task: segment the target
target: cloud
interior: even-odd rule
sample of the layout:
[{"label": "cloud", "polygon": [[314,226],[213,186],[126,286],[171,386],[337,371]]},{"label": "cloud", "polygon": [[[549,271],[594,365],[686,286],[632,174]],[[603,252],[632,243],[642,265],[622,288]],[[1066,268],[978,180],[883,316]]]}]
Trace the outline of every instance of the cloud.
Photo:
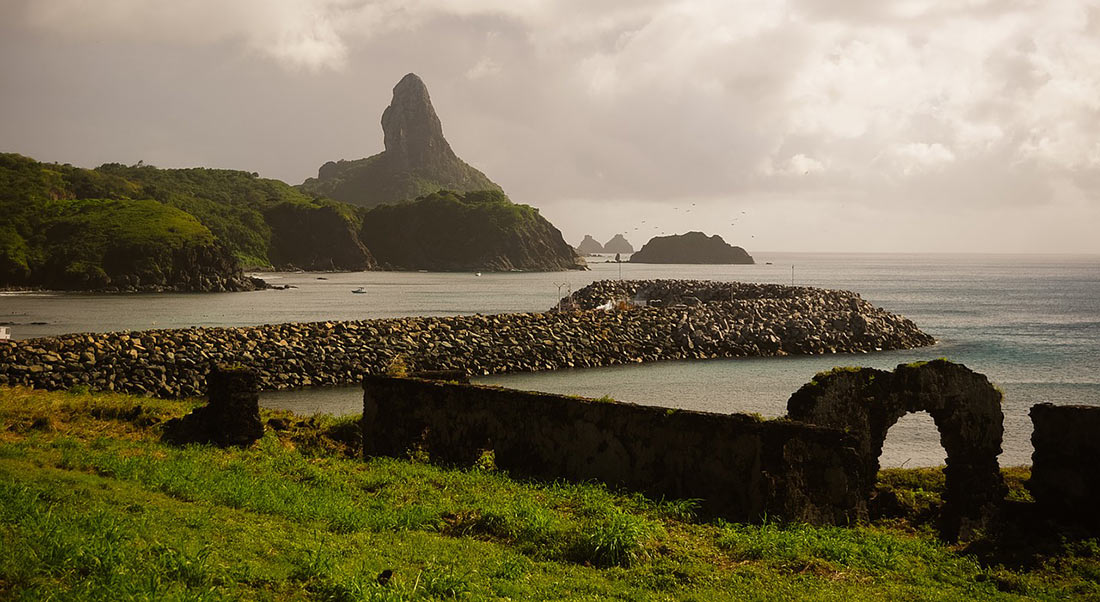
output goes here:
[{"label": "cloud", "polygon": [[955,162],[956,156],[950,149],[939,143],[912,142],[893,147],[893,154],[898,163],[902,173],[909,175],[947,163]]},{"label": "cloud", "polygon": [[[286,115],[319,113],[303,136],[319,131],[330,137],[313,146],[374,152],[363,136],[376,134],[378,117],[396,78],[411,70],[425,77],[455,151],[505,186],[513,198],[543,206],[582,198],[594,203],[682,204],[686,198],[703,205],[788,203],[788,207],[885,211],[913,206],[967,207],[976,215],[997,208],[1057,207],[1069,212],[1100,206],[1100,0],[956,0],[834,0],[418,0],[25,0],[18,19],[37,37],[92,49],[101,44],[130,45],[136,54],[167,55],[176,47],[249,58],[229,74],[279,65],[283,78],[269,93],[284,100]],[[239,164],[293,181],[312,175],[321,162],[342,156],[297,153],[293,138],[270,164],[251,167],[255,157],[276,154],[241,135],[224,149],[239,154]],[[20,95],[17,80],[4,87]],[[194,149],[205,142],[196,131]],[[256,108],[244,118],[258,120]]]},{"label": "cloud", "polygon": [[229,41],[248,52],[270,58],[291,69],[304,68],[310,70],[341,69],[346,65],[348,33],[354,28],[367,33],[404,26],[407,22],[393,2],[355,4],[337,0],[192,0],[184,2],[165,0],[35,0],[26,4],[25,19],[36,30],[73,38],[94,40],[133,41],[148,44],[177,44],[199,46]]},{"label": "cloud", "polygon": [[471,80],[475,80],[499,74],[501,71],[501,65],[489,57],[482,57],[479,61],[466,72],[466,77]]}]

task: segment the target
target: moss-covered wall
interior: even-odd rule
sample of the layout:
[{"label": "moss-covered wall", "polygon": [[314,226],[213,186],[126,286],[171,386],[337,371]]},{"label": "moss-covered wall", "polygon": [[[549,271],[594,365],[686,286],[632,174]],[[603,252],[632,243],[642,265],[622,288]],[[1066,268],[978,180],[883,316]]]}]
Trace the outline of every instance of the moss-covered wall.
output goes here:
[{"label": "moss-covered wall", "polygon": [[494,452],[496,466],[513,474],[547,479],[594,480],[645,492],[656,497],[701,499],[703,511],[739,521],[786,519],[822,524],[846,524],[863,516],[867,508],[859,486],[864,477],[853,439],[838,430],[786,421],[763,421],[749,415],[721,415],[461,384],[369,375],[364,380],[363,442],[365,455],[403,456],[415,452],[426,453],[432,461],[463,465],[473,464],[487,449]]}]

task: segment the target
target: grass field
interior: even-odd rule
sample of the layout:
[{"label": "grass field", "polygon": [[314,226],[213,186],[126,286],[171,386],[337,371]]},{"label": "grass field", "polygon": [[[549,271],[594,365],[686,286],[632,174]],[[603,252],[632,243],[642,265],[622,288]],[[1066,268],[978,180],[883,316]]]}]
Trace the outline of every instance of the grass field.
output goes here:
[{"label": "grass field", "polygon": [[[931,469],[883,471],[880,488],[893,492],[904,512],[850,529],[775,524],[745,525],[696,518],[691,501],[654,500],[592,484],[548,483],[513,479],[494,468],[490,457],[467,469],[441,468],[417,459],[358,459],[355,418],[303,418],[272,412],[287,428],[269,432],[251,448],[224,450],[207,446],[169,447],[158,440],[163,421],[187,412],[194,404],[107,394],[37,392],[18,388],[0,388],[0,599],[30,600],[229,599],[404,600],[441,599],[583,600],[850,599],[1100,599],[1100,543],[1095,539],[1022,535],[979,542],[963,549],[942,544],[933,533],[943,476]],[[1016,504],[1029,504],[1021,484],[1027,469],[1006,471]]]}]

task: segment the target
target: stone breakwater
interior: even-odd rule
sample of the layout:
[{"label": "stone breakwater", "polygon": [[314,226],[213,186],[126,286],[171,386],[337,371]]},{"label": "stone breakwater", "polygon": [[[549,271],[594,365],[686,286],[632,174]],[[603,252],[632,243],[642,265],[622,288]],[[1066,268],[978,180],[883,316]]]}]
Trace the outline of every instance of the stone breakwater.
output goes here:
[{"label": "stone breakwater", "polygon": [[[267,390],[360,383],[363,374],[381,374],[398,357],[409,370],[458,370],[479,374],[604,366],[665,360],[858,352],[917,347],[935,342],[908,320],[874,307],[851,292],[760,285],[714,284],[716,292],[725,286],[727,298],[718,293],[705,302],[693,288],[698,304],[668,307],[631,307],[616,311],[584,309],[578,311],[442,317],[419,317],[337,322],[296,323],[230,328],[197,328],[97,334],[74,334],[21,341],[0,341],[0,385],[23,385],[46,389],[64,389],[77,386],[167,397],[199,396],[205,394],[205,376],[213,363],[242,364],[257,369],[260,387]],[[589,292],[593,304],[603,283],[595,283]],[[668,284],[670,302],[683,285]],[[573,296],[583,300],[588,293],[580,291]]]}]

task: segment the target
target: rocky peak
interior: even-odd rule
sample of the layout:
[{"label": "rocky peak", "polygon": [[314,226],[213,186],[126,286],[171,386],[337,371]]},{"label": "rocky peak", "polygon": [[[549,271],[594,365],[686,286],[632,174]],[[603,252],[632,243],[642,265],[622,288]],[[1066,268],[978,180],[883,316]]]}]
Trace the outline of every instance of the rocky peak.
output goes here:
[{"label": "rocky peak", "polygon": [[590,235],[586,234],[583,240],[576,248],[577,252],[583,255],[598,253],[602,253],[604,250],[603,246]]},{"label": "rocky peak", "polygon": [[616,234],[613,238],[603,245],[606,253],[634,253],[634,248],[625,238],[622,234]]},{"label": "rocky peak", "polygon": [[443,135],[441,123],[432,105],[426,85],[417,75],[410,73],[401,79],[393,89],[393,96],[390,104],[384,111],[381,119],[386,153],[405,168],[413,168],[430,165],[441,159],[455,159],[455,155]]}]

